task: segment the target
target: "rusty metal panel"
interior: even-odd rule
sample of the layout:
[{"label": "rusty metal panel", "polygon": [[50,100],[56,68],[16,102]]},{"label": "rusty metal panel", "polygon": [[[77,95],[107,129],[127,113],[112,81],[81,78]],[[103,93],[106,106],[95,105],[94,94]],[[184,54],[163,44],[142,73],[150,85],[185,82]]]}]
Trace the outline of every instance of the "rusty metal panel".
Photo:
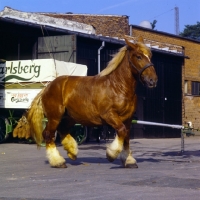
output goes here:
[{"label": "rusty metal panel", "polygon": [[38,40],[38,59],[48,58],[52,58],[63,61],[68,62],[72,62],[76,63],[76,36],[74,35],[65,35],[61,36],[57,36],[43,37],[39,37]]}]

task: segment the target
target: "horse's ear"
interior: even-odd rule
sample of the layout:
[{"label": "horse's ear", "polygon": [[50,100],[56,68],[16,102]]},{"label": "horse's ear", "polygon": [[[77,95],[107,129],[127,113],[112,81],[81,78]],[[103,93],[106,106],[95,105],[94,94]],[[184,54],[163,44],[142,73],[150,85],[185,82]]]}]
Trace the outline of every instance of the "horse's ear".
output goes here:
[{"label": "horse's ear", "polygon": [[131,42],[126,38],[124,38],[126,43],[129,49],[130,48],[135,48],[135,44]]},{"label": "horse's ear", "polygon": [[138,42],[143,43],[144,43],[144,40],[142,36],[139,36],[138,41]]}]

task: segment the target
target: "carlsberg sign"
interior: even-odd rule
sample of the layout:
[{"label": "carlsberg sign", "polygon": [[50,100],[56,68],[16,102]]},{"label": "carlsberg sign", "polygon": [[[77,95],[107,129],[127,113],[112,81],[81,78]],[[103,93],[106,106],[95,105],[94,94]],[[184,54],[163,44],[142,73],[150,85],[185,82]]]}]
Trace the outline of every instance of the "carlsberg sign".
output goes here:
[{"label": "carlsberg sign", "polygon": [[0,82],[35,82],[46,81],[50,81],[54,79],[56,75],[55,68],[55,62],[51,59],[39,59],[37,60],[30,60],[12,61],[8,61],[5,63],[0,63]]},{"label": "carlsberg sign", "polygon": [[82,76],[86,76],[87,74],[87,67],[88,66],[75,63],[60,61],[52,59],[38,59],[34,60],[25,60],[11,61],[7,61],[4,63],[0,63],[0,83],[4,82],[5,83],[15,83],[26,82],[24,83],[31,82],[46,82],[54,80],[57,77],[63,75]]}]

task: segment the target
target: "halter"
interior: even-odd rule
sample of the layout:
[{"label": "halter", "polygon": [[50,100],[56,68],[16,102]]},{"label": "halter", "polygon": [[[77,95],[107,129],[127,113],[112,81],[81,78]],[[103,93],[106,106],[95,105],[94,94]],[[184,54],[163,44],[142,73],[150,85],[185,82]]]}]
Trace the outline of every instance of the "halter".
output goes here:
[{"label": "halter", "polygon": [[145,65],[142,69],[138,70],[135,66],[130,59],[129,54],[129,50],[128,52],[128,56],[129,62],[132,66],[138,73],[138,76],[141,83],[143,84],[141,77],[142,74],[144,70],[151,66],[154,66],[152,62],[151,64],[151,62]]}]

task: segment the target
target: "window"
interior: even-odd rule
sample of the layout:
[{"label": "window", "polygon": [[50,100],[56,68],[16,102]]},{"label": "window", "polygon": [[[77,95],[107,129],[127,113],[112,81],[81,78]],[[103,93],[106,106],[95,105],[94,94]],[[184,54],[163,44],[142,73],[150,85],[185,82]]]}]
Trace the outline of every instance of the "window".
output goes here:
[{"label": "window", "polygon": [[200,95],[200,82],[192,82],[192,95]]},{"label": "window", "polygon": [[187,94],[188,94],[188,81],[185,81],[184,86],[184,93]]}]

